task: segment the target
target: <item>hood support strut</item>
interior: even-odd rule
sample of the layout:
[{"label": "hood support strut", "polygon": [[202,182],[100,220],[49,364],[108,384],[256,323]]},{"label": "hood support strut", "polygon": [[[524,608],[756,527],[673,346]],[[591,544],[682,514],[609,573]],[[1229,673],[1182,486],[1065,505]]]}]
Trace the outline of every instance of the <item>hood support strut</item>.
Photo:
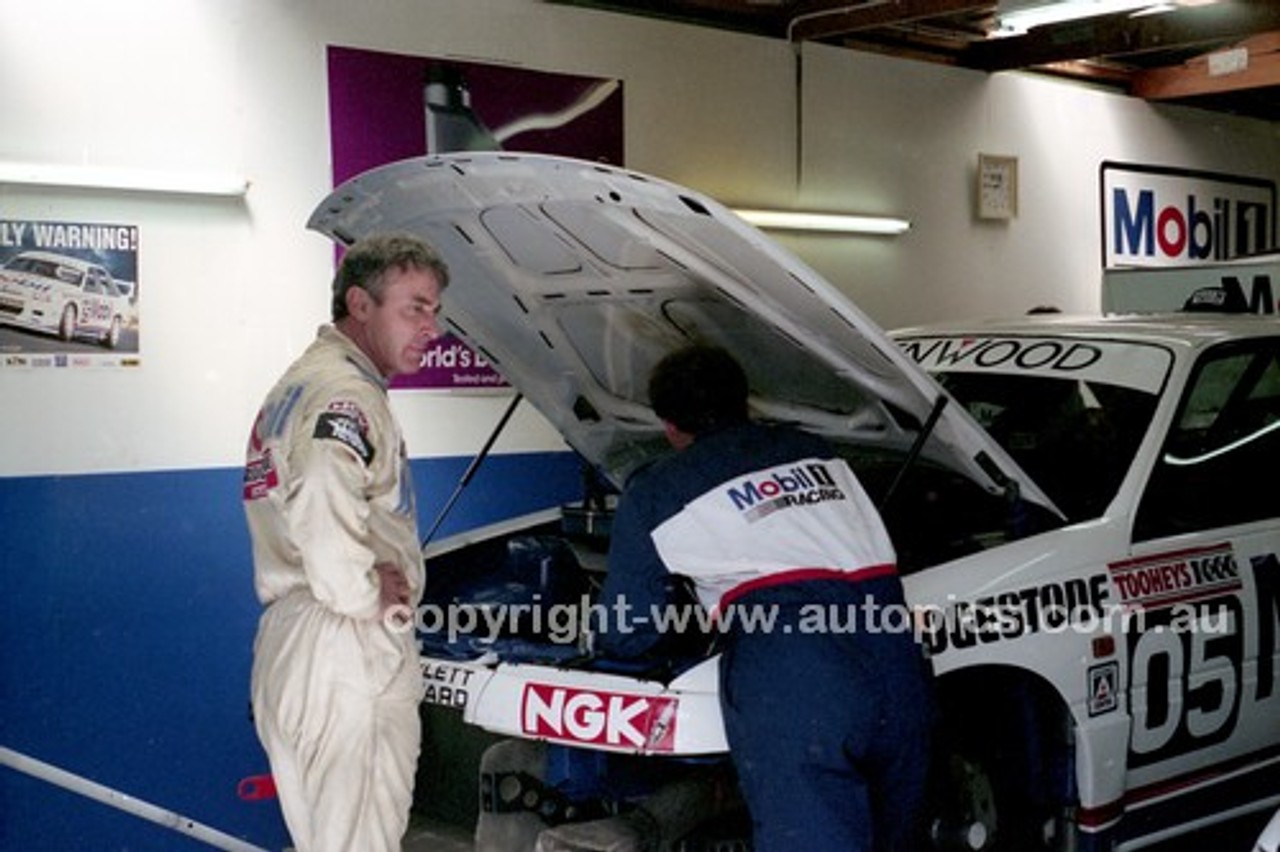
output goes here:
[{"label": "hood support strut", "polygon": [[449,499],[439,513],[421,544],[423,550],[438,531],[441,525],[489,453],[497,438],[503,431],[523,397],[518,392],[513,398],[502,416],[480,450],[464,472]]},{"label": "hood support strut", "polygon": [[935,401],[930,412],[908,452],[894,479],[880,500],[879,509],[882,513],[896,492],[907,471],[911,468],[922,451],[924,445],[935,428],[949,400],[945,394],[940,394]]}]

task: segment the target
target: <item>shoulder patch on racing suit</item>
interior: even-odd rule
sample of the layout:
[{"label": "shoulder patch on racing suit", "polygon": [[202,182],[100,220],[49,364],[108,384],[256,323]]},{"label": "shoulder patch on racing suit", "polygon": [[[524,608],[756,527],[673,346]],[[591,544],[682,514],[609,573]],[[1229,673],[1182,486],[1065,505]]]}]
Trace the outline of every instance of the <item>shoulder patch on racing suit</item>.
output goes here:
[{"label": "shoulder patch on racing suit", "polygon": [[333,403],[317,417],[313,438],[324,440],[335,440],[349,447],[362,461],[366,467],[371,464],[375,455],[375,449],[368,439],[369,424],[363,412],[354,403],[342,401]]}]

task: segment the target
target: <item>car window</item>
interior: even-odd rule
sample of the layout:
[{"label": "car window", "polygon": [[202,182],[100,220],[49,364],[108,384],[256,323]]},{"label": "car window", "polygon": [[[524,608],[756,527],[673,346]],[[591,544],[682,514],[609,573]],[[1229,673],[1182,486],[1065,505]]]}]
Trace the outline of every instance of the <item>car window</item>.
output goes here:
[{"label": "car window", "polygon": [[1173,363],[1172,351],[1162,345],[1118,338],[1052,334],[949,334],[898,337],[904,353],[934,376],[1072,522],[1099,517],[1114,498],[1150,426]]},{"label": "car window", "polygon": [[1021,501],[1011,502],[1006,495],[988,492],[971,479],[922,459],[907,460],[905,455],[874,450],[863,446],[837,443],[837,450],[847,460],[879,510],[894,543],[899,573],[903,576],[1062,525],[1060,519],[1041,506]]},{"label": "car window", "polygon": [[1101,516],[1116,493],[1147,430],[1156,405],[1157,395],[1140,389],[1075,378],[1027,374],[981,373],[944,373],[937,378],[968,411],[985,428],[1073,522]]},{"label": "car window", "polygon": [[1280,454],[1280,340],[1226,343],[1206,353],[1196,366],[1147,486],[1136,518],[1134,538],[1142,540],[1255,521],[1280,516],[1280,490],[1274,487],[1275,460]]},{"label": "car window", "polygon": [[83,271],[67,265],[57,264],[54,268],[53,276],[66,283],[78,287],[82,285],[84,277]]}]

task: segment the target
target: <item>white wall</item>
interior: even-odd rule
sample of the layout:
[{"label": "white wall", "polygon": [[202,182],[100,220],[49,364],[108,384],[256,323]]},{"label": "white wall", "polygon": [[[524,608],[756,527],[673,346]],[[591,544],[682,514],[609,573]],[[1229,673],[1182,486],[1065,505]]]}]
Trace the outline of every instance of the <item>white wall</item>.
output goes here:
[{"label": "white wall", "polygon": [[[624,80],[627,165],[698,188],[729,202],[827,207],[907,215],[915,227],[898,239],[790,237],[783,241],[887,326],[1024,309],[1040,302],[1087,312],[1100,307],[1098,165],[1107,158],[1280,178],[1280,126],[1146,104],[1066,83],[1017,75],[994,76],[807,45],[799,56],[804,89],[797,104],[796,54],[783,42],[521,0],[110,0],[0,0],[0,160],[244,173],[253,183],[244,202],[0,187],[0,218],[114,222],[141,226],[142,367],[124,371],[0,370],[0,475],[235,466],[254,410],[268,385],[325,318],[332,250],[303,223],[330,186],[325,46],[333,44],[423,55],[443,55]],[[415,456],[468,455],[501,412],[505,399],[397,393]],[[1011,224],[990,224],[973,219],[972,175],[979,150],[1021,157],[1021,213]],[[525,413],[498,451],[533,451],[561,446],[539,419]]]}]

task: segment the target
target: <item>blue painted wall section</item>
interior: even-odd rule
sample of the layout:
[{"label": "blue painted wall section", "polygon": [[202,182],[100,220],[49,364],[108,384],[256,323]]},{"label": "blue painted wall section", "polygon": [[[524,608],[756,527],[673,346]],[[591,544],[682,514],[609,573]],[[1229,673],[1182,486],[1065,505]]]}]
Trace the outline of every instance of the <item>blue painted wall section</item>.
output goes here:
[{"label": "blue painted wall section", "polygon": [[[275,801],[241,802],[236,791],[240,779],[269,771],[248,717],[248,681],[253,637],[260,609],[253,594],[249,543],[239,498],[240,469],[186,471],[0,479],[0,565],[5,589],[0,597],[0,745],[266,848],[281,849],[288,842]],[[8,768],[0,768],[0,848],[27,850],[159,850],[208,849],[203,843]],[[581,498],[581,475],[577,458],[564,452],[493,456],[485,460],[437,537]],[[420,523],[424,535],[454,489],[470,459],[414,460]]]}]

